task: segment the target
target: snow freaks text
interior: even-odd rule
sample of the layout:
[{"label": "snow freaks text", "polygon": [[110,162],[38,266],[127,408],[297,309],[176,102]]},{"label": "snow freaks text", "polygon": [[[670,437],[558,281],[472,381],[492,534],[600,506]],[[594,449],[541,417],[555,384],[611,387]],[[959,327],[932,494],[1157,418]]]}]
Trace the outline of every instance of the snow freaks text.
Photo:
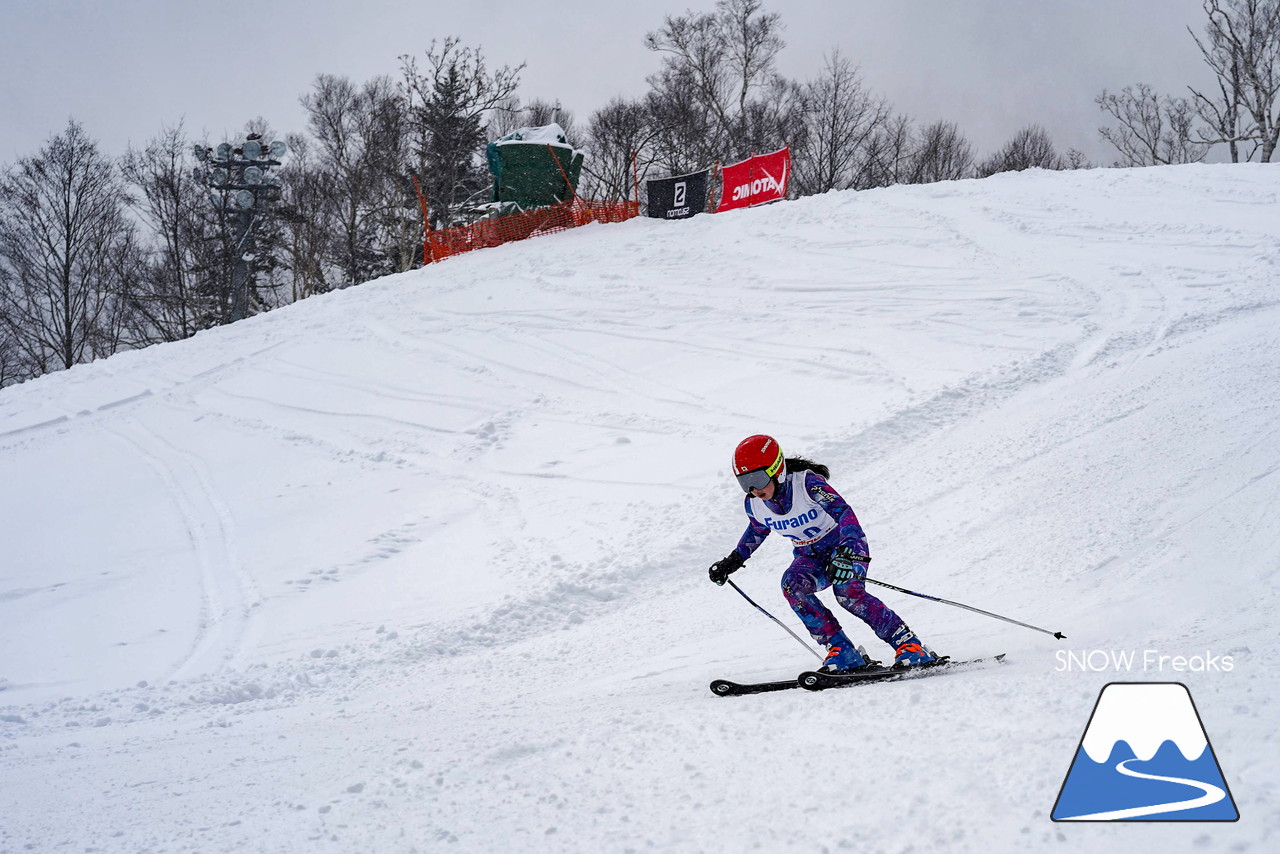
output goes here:
[{"label": "snow freaks text", "polygon": [[1231,672],[1234,668],[1233,658],[1229,655],[1216,655],[1207,650],[1203,655],[1168,655],[1152,649],[1138,650],[1094,650],[1060,650],[1055,653],[1057,672],[1080,671],[1094,672],[1111,671],[1132,672],[1136,670],[1144,672]]}]

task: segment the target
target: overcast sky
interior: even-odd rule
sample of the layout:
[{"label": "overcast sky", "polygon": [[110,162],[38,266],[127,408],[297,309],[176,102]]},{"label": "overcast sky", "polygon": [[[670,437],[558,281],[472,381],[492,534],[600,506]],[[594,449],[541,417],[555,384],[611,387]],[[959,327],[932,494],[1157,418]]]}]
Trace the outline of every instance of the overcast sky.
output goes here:
[{"label": "overcast sky", "polygon": [[[74,116],[111,156],[151,139],[163,126],[184,121],[189,134],[215,142],[235,136],[247,120],[262,115],[280,132],[305,131],[305,115],[298,102],[318,73],[342,74],[360,82],[378,74],[397,74],[400,54],[422,55],[431,41],[455,34],[467,45],[481,47],[490,67],[526,62],[519,94],[526,99],[560,100],[581,122],[615,95],[639,96],[661,60],[643,45],[645,33],[660,26],[664,14],[713,9],[715,0],[671,0],[668,4],[612,0],[559,0],[549,4],[506,0],[365,0],[337,3],[320,0],[217,0],[0,0],[0,165],[34,152]],[[1211,81],[1186,27],[1203,30],[1201,0],[768,0],[765,9],[781,12],[786,27],[779,71],[801,81],[820,72],[823,54],[837,46],[860,67],[867,86],[920,123],[954,120],[983,157],[1033,120],[1048,128],[1061,151],[1075,146],[1096,162],[1110,163],[1115,154],[1096,135],[1104,116],[1093,102],[1102,89],[1147,82],[1163,92],[1185,94],[1185,84]]]}]

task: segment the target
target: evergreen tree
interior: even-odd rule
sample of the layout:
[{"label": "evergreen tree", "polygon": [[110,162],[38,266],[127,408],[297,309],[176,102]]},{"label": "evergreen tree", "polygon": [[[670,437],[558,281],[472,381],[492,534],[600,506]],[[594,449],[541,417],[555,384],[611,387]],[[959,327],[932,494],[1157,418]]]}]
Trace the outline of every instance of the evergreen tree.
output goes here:
[{"label": "evergreen tree", "polygon": [[488,201],[487,194],[491,182],[481,156],[488,140],[484,118],[489,112],[509,102],[518,85],[518,76],[524,64],[512,69],[506,66],[490,74],[481,51],[461,46],[456,38],[447,38],[439,48],[434,41],[427,53],[427,69],[421,73],[414,58],[402,56],[403,87],[409,99],[412,151],[435,228],[451,226],[470,205]]}]

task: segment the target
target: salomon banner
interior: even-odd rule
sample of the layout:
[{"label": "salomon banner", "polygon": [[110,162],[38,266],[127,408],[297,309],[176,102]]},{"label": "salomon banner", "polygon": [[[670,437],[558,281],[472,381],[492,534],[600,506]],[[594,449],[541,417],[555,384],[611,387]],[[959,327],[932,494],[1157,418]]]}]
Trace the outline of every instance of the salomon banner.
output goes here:
[{"label": "salomon banner", "polygon": [[789,146],[772,153],[754,156],[738,163],[724,167],[721,200],[716,212],[757,205],[785,198],[790,168]]},{"label": "salomon banner", "polygon": [[648,215],[655,218],[674,219],[688,218],[707,210],[708,171],[704,170],[693,174],[646,181],[648,196]]}]

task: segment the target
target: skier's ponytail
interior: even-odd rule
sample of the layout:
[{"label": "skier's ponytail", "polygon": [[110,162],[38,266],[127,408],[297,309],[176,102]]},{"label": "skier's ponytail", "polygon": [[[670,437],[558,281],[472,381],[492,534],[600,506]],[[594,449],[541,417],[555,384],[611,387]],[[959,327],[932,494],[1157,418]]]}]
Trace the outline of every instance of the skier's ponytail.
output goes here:
[{"label": "skier's ponytail", "polygon": [[829,479],[830,473],[827,466],[812,461],[803,457],[789,457],[785,459],[785,464],[787,472],[812,471],[825,479]]}]

